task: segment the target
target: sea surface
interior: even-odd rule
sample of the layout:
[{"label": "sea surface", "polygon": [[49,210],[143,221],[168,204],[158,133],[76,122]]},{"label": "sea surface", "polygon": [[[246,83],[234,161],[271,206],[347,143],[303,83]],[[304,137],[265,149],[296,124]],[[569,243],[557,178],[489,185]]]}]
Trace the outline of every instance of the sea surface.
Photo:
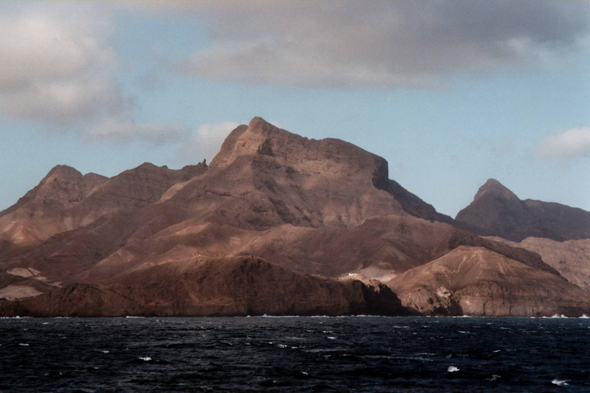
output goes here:
[{"label": "sea surface", "polygon": [[352,392],[590,392],[590,319],[550,318],[546,319],[373,317],[243,317],[239,318],[108,318],[86,319],[0,319],[0,392]]}]

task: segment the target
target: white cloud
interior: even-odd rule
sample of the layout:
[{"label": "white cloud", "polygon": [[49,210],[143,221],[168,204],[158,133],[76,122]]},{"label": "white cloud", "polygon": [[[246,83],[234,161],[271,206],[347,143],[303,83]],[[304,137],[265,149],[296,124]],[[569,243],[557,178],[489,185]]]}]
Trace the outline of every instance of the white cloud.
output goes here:
[{"label": "white cloud", "polygon": [[194,54],[178,64],[177,71],[215,81],[230,80],[251,83],[282,83],[330,86],[411,86],[429,84],[441,76],[459,72],[491,72],[523,67],[534,67],[559,61],[583,39],[587,37],[590,24],[590,4],[586,2],[526,1],[444,1],[283,1],[161,2],[139,3],[134,5],[157,14],[167,13],[209,20],[211,46]]},{"label": "white cloud", "polygon": [[100,123],[91,128],[86,134],[88,138],[95,140],[109,141],[119,143],[126,143],[134,141],[143,141],[158,145],[177,142],[189,138],[190,130],[185,126],[178,124],[170,124],[152,123],[138,124],[134,122],[111,118],[107,118]]},{"label": "white cloud", "polygon": [[206,123],[199,125],[199,126],[191,142],[183,152],[182,155],[190,162],[195,162],[195,156],[198,160],[205,158],[210,161],[219,151],[225,139],[235,128],[239,126],[239,123],[235,122],[222,122],[220,123]]},{"label": "white cloud", "polygon": [[129,109],[132,103],[120,90],[115,80],[117,56],[108,43],[111,26],[107,18],[95,9],[83,5],[71,6],[66,3],[58,4],[36,3],[13,9],[4,9],[0,19],[0,111],[9,118],[20,119],[31,119],[63,124],[96,115],[113,114]]},{"label": "white cloud", "polygon": [[535,148],[538,155],[543,158],[564,158],[568,159],[590,155],[590,127],[572,129],[562,132],[557,135],[544,138]]}]

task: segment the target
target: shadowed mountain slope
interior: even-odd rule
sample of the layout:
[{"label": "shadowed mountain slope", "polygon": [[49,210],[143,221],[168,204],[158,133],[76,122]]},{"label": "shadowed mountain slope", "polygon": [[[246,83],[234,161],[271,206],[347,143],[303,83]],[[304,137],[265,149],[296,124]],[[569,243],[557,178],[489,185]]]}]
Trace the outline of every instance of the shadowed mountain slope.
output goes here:
[{"label": "shadowed mountain slope", "polygon": [[151,267],[131,273],[107,285],[73,284],[56,291],[17,303],[0,301],[0,312],[5,315],[56,316],[98,316],[155,315],[174,316],[281,315],[338,315],[361,314],[408,315],[395,295],[385,286],[377,288],[368,287],[358,281],[339,281],[301,275],[256,258],[243,257],[212,260],[195,260],[183,263],[171,263]]}]

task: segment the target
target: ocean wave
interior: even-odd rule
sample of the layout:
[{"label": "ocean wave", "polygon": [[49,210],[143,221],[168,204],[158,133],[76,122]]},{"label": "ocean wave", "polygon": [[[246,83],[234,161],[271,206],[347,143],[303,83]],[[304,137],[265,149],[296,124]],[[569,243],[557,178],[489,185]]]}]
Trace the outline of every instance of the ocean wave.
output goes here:
[{"label": "ocean wave", "polygon": [[556,385],[559,386],[565,386],[569,385],[566,380],[563,380],[553,379],[551,382]]}]

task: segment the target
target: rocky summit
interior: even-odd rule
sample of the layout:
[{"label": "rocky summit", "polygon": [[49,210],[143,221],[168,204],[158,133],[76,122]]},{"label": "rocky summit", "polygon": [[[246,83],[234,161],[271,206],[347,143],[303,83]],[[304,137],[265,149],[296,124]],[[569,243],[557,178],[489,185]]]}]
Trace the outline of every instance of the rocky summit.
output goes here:
[{"label": "rocky summit", "polygon": [[58,166],[13,206],[0,213],[0,311],[1,315],[62,316],[184,315],[199,316],[228,315],[339,315],[362,314],[397,315],[451,315],[534,316],[560,314],[575,315],[590,314],[590,297],[586,282],[578,276],[586,271],[580,252],[569,253],[577,258],[564,269],[551,253],[514,243],[530,236],[550,239],[561,247],[561,240],[589,238],[586,212],[556,204],[522,200],[493,179],[480,189],[473,203],[452,220],[390,178],[386,160],[344,141],[333,139],[308,139],[273,126],[257,116],[247,125],[241,125],[232,131],[209,166],[204,162],[177,170],[145,164],[110,178],[94,174],[83,175],[71,167]]}]

